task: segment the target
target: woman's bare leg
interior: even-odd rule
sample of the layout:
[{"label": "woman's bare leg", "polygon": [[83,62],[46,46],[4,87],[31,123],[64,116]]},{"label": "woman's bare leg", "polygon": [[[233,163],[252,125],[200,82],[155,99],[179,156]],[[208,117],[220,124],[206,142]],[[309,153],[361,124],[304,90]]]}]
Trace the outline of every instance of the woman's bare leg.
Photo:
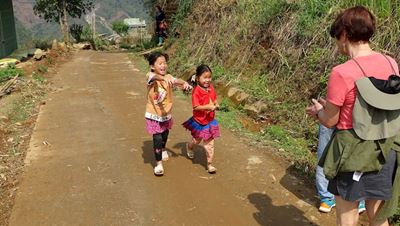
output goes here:
[{"label": "woman's bare leg", "polygon": [[335,196],[336,202],[336,216],[337,225],[340,226],[356,226],[358,222],[359,217],[358,210],[358,202],[353,202],[347,201],[343,199],[339,196]]}]

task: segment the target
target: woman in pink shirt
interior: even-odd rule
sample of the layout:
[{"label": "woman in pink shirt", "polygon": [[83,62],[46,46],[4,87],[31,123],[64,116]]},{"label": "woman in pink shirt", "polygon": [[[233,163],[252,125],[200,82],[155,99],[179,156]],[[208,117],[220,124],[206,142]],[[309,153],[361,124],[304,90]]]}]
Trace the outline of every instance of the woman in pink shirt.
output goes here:
[{"label": "woman in pink shirt", "polygon": [[[335,39],[338,50],[340,53],[349,57],[348,61],[333,68],[329,76],[326,100],[322,99],[317,100],[313,99],[313,104],[305,110],[308,114],[327,127],[336,127],[337,130],[349,130],[353,129],[352,120],[352,114],[357,93],[355,81],[366,76],[372,76],[378,79],[382,79],[386,80],[390,75],[394,73],[398,74],[398,66],[394,59],[372,50],[370,46],[370,39],[373,35],[375,31],[375,19],[373,15],[367,8],[360,6],[347,9],[340,13],[332,25],[330,31],[330,35]],[[379,183],[373,184],[374,180],[378,181],[382,178],[373,177],[368,175],[361,175],[361,180],[354,179],[355,173],[351,172],[347,173],[340,173],[333,179],[329,181],[328,190],[335,195],[337,211],[337,225],[357,225],[358,219],[358,211],[357,209],[359,201],[365,199],[366,203],[367,214],[371,225],[388,225],[388,221],[384,220],[379,222],[374,218],[385,200],[390,199],[391,193],[391,181],[388,181],[388,187]],[[387,178],[391,177],[393,171],[388,170]]]}]

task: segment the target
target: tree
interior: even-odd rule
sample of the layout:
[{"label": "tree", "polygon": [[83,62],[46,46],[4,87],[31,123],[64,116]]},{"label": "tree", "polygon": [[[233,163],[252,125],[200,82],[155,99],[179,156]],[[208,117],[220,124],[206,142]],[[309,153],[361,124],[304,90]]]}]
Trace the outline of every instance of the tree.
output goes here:
[{"label": "tree", "polygon": [[69,36],[68,15],[73,18],[79,18],[88,11],[92,9],[94,5],[93,0],[36,0],[36,2],[33,9],[35,14],[44,19],[48,22],[58,22],[60,25],[61,31],[64,37],[64,41],[70,43]]},{"label": "tree", "polygon": [[129,26],[122,21],[114,21],[112,24],[112,29],[120,35],[123,36],[127,34],[129,29]]}]

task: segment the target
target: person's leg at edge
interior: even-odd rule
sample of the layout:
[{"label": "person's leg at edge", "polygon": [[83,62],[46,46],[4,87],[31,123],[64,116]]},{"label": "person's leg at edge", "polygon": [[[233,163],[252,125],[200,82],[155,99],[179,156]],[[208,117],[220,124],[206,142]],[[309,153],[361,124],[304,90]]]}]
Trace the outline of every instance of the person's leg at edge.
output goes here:
[{"label": "person's leg at edge", "polygon": [[365,203],[367,215],[369,220],[370,226],[389,226],[388,220],[386,219],[382,221],[375,221],[375,219],[376,215],[384,203],[382,200],[366,200]]},{"label": "person's leg at edge", "polygon": [[[334,195],[330,193],[327,189],[328,185],[328,181],[325,177],[323,170],[323,168],[317,165],[316,170],[316,186],[319,198],[320,198],[320,205],[319,210],[323,212],[330,212],[331,210],[335,205],[335,199]],[[331,137],[334,130],[333,128],[328,128],[320,124],[319,127],[317,154],[317,162],[320,159]]]},{"label": "person's leg at edge", "polygon": [[194,153],[193,151],[194,145],[198,145],[203,140],[201,139],[197,139],[193,137],[192,137],[191,141],[187,143],[187,154],[188,158],[193,159],[194,157]]},{"label": "person's leg at edge", "polygon": [[358,210],[358,203],[360,202],[353,202],[347,201],[343,199],[339,196],[335,196],[336,202],[336,222],[338,226],[356,226],[358,222],[359,217]]},{"label": "person's leg at edge", "polygon": [[161,46],[163,43],[163,39],[162,35],[159,35],[158,38],[158,46]]},{"label": "person's leg at edge", "polygon": [[211,140],[204,141],[204,147],[206,151],[207,161],[207,168],[208,172],[212,173],[216,172],[216,169],[212,164],[214,156],[214,139],[209,139]]},{"label": "person's leg at edge", "polygon": [[165,150],[167,141],[168,141],[169,131],[168,129],[166,130],[161,134],[162,138],[162,159],[163,161],[167,161],[169,159],[168,152]]}]

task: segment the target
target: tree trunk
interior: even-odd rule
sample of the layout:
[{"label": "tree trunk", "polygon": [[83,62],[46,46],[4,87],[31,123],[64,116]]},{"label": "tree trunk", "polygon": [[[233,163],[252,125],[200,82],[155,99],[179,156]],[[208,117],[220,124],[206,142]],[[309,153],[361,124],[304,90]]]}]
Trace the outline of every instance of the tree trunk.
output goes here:
[{"label": "tree trunk", "polygon": [[70,44],[69,34],[69,30],[67,18],[68,13],[67,12],[67,0],[63,0],[62,3],[63,11],[62,15],[63,14],[61,18],[62,22],[61,21],[62,25],[63,29],[62,28],[64,38],[64,42],[67,44]]},{"label": "tree trunk", "polygon": [[64,42],[65,40],[65,36],[64,27],[62,19],[62,16],[60,12],[59,17],[59,21],[61,32],[64,37]]}]

